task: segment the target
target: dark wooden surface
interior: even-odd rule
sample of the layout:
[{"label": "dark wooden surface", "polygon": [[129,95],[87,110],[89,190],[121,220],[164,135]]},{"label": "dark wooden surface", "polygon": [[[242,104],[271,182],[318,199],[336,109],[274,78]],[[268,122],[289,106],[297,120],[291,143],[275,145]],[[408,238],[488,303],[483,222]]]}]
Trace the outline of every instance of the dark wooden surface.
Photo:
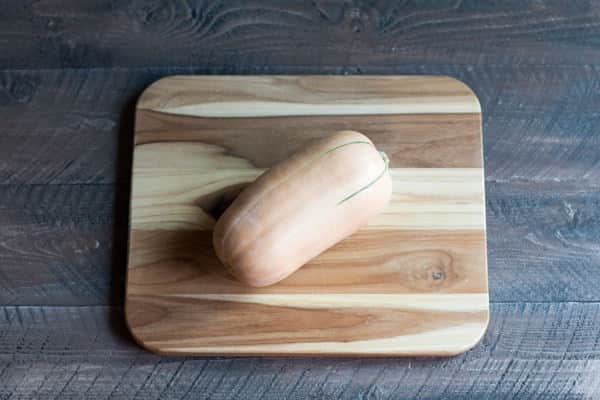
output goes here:
[{"label": "dark wooden surface", "polygon": [[[0,308],[0,398],[234,398],[247,399],[360,398],[367,399],[424,398],[600,398],[600,153],[600,2],[590,1],[283,1],[158,1],[0,0]],[[155,79],[171,74],[268,73],[384,74],[405,73],[453,75],[472,86],[483,106],[491,309],[490,328],[480,345],[462,356],[444,359],[214,358],[163,358],[146,353],[133,343],[124,325],[122,307],[133,104],[142,89]]]}]

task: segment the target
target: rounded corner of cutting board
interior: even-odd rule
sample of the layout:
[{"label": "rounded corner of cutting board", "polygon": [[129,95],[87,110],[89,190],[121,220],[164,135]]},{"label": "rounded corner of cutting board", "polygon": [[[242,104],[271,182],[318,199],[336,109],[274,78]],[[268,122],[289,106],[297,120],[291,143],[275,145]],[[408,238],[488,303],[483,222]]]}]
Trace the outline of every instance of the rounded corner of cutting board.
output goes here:
[{"label": "rounded corner of cutting board", "polygon": [[489,301],[486,306],[485,315],[485,320],[482,321],[482,324],[476,332],[475,330],[469,339],[463,346],[459,346],[448,354],[448,356],[457,356],[471,350],[479,344],[483,338],[489,326],[490,317],[489,306]]},{"label": "rounded corner of cutting board", "polygon": [[448,79],[458,86],[459,87],[468,92],[470,96],[474,99],[477,104],[478,108],[478,112],[481,113],[481,103],[477,94],[473,88],[468,84],[464,81],[459,78],[453,76],[445,75],[443,76]]},{"label": "rounded corner of cutting board", "polygon": [[152,347],[147,346],[143,338],[137,331],[136,325],[132,318],[132,305],[130,305],[130,300],[128,294],[126,294],[126,297],[124,311],[124,319],[125,325],[135,343],[141,347],[152,352],[156,352]]},{"label": "rounded corner of cutting board", "polygon": [[138,97],[136,104],[136,109],[151,108],[145,103],[148,103],[151,97],[151,92],[164,86],[169,86],[173,80],[181,76],[182,75],[170,75],[158,79],[154,81],[144,88]]},{"label": "rounded corner of cutting board", "polygon": [[156,347],[147,343],[143,336],[139,333],[135,323],[132,319],[132,312],[130,302],[126,297],[124,313],[125,324],[134,342],[142,348],[154,354],[161,355],[167,355],[159,348],[161,347]]}]

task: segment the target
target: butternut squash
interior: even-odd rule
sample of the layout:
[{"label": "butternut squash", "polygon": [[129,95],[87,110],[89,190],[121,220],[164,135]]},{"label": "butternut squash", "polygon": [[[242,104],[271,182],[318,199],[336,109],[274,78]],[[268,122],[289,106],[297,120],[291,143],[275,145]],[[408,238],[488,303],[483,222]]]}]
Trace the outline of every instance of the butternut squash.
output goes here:
[{"label": "butternut squash", "polygon": [[368,218],[384,209],[391,198],[392,182],[388,169],[388,160],[384,153],[378,152],[371,141],[363,134],[353,131],[341,131],[311,144],[287,159],[277,164],[260,176],[241,193],[217,222],[213,235],[213,246],[219,258],[231,274],[245,284],[258,287],[273,284],[285,278],[310,260],[352,233],[365,224]]}]

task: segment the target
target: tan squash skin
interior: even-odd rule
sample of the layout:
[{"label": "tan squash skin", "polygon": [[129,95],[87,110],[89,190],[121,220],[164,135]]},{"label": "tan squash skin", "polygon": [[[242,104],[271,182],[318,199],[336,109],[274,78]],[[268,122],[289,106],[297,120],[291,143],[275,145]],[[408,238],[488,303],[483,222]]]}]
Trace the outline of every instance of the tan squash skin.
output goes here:
[{"label": "tan squash skin", "polygon": [[218,257],[232,274],[243,283],[257,287],[271,285],[285,278],[310,260],[349,235],[366,223],[369,217],[382,211],[391,199],[392,183],[387,166],[387,158],[378,152],[370,140],[360,132],[342,131],[315,142],[268,170],[242,192],[217,222],[213,235],[213,244]]}]

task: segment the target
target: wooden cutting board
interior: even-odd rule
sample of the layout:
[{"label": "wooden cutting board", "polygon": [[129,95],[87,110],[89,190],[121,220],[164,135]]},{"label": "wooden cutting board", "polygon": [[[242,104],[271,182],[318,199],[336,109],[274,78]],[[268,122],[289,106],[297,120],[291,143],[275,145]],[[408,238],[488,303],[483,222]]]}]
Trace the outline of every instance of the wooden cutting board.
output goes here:
[{"label": "wooden cutting board", "polygon": [[[172,76],[154,83],[141,96],[137,104],[126,303],[126,320],[135,339],[148,350],[163,354],[205,354],[226,355],[276,354],[387,355],[455,355],[476,345],[488,323],[488,299],[480,105],[470,89],[452,78],[423,76]],[[394,187],[393,199],[385,212],[373,218],[364,229],[335,246],[279,284],[259,289],[245,287],[233,280],[220,265],[211,246],[211,230],[217,218],[247,183],[253,181],[261,172],[311,140],[344,129],[360,130],[389,155]]]}]

